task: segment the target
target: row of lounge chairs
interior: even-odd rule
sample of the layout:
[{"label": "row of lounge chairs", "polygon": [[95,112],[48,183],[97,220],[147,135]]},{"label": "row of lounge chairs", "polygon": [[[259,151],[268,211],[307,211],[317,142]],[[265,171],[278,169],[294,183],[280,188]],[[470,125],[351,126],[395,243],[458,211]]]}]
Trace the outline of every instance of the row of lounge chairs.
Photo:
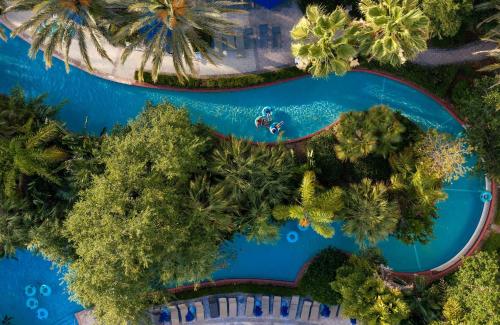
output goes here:
[{"label": "row of lounge chairs", "polygon": [[164,325],[168,324],[177,325],[200,321],[231,318],[259,318],[289,320],[293,320],[305,322],[314,322],[340,324],[356,324],[355,320],[348,320],[341,317],[341,306],[328,306],[315,301],[312,301],[295,296],[288,298],[283,298],[279,296],[241,296],[221,297],[207,297],[195,301],[175,304],[155,310],[151,312],[153,323]]},{"label": "row of lounge chairs", "polygon": [[256,48],[267,49],[271,48],[275,50],[281,49],[283,45],[282,39],[281,26],[270,26],[267,24],[261,24],[258,28],[258,35],[254,32],[254,28],[248,27],[238,31],[233,35],[223,35],[214,39],[212,45],[213,48],[222,53],[227,53],[228,50],[235,50],[238,54],[242,55],[244,51]]}]

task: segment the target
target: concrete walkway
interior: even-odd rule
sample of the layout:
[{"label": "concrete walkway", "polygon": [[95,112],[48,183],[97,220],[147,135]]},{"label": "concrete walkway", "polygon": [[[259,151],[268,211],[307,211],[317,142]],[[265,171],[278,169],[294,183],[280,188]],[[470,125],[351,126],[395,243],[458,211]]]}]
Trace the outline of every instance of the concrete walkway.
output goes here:
[{"label": "concrete walkway", "polygon": [[484,53],[477,53],[479,52],[491,50],[495,48],[496,44],[492,42],[480,41],[476,41],[454,49],[440,49],[432,48],[419,54],[416,59],[411,62],[425,66],[435,66],[471,62],[476,62],[487,59],[489,57]]},{"label": "concrete walkway", "polygon": [[[249,8],[247,14],[234,14],[227,16],[238,25],[236,36],[221,35],[221,39],[215,40],[215,47],[219,52],[221,57],[215,65],[202,61],[195,61],[195,72],[198,77],[206,77],[249,73],[274,70],[280,67],[294,65],[294,59],[290,52],[290,40],[289,31],[302,15],[300,10],[293,0],[273,10],[269,10],[258,6]],[[105,78],[129,84],[135,83],[134,75],[141,61],[142,53],[141,49],[134,50],[125,63],[121,65],[120,58],[123,49],[104,42],[104,47],[112,60],[112,63],[100,57],[89,41],[89,55],[92,59],[94,70],[93,74]],[[489,50],[495,47],[496,43],[477,41],[455,49],[430,49],[420,54],[413,62],[420,65],[432,66],[485,60],[487,57],[485,53],[474,54],[477,52]],[[17,27],[31,16],[31,12],[12,12],[1,17],[1,21],[10,29]],[[70,52],[70,60],[72,64],[88,72],[83,63],[78,49],[77,42],[73,42]],[[169,55],[163,62],[161,73],[166,74],[174,74],[173,62]],[[263,27],[267,31],[269,39],[261,42],[260,34]],[[272,40],[273,34],[273,29],[279,30],[279,44]],[[31,38],[29,34],[24,33],[21,37],[30,43]],[[243,34],[250,33],[245,41]],[[146,71],[151,66],[147,64]]]}]

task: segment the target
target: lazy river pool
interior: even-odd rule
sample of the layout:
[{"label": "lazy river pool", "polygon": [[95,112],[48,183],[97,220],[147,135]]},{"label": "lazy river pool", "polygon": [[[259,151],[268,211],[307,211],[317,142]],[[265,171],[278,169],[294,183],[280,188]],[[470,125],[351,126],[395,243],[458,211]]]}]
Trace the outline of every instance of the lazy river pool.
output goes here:
[{"label": "lazy river pool", "polygon": [[[60,117],[71,130],[99,133],[103,128],[111,129],[117,122],[123,124],[138,115],[147,99],[153,102],[168,101],[188,109],[193,120],[208,124],[222,134],[232,134],[238,137],[267,142],[275,141],[276,137],[265,130],[254,128],[254,120],[266,105],[273,109],[275,119],[284,121],[285,139],[293,139],[311,134],[332,123],[345,111],[366,109],[375,104],[385,104],[399,111],[425,128],[431,127],[456,135],[462,131],[461,125],[439,103],[417,90],[394,80],[364,72],[352,72],[343,77],[332,77],[324,79],[303,78],[266,87],[227,92],[193,92],[158,90],[128,86],[101,79],[74,68],[66,75],[62,62],[55,60],[53,69],[45,70],[41,55],[33,62],[27,56],[28,44],[18,38],[0,44],[0,92],[7,92],[16,85],[23,87],[29,95],[49,93],[49,102],[56,103],[65,99],[70,100],[60,113]],[[479,196],[485,186],[483,177],[468,175],[446,186],[447,200],[439,204],[439,216],[434,229],[435,239],[426,245],[406,245],[392,238],[379,244],[390,266],[397,271],[412,272],[431,269],[449,260],[463,248],[472,235],[479,222],[483,206]],[[334,238],[328,240],[314,234],[312,230],[298,231],[294,223],[287,223],[281,231],[283,237],[273,245],[258,245],[241,237],[227,243],[227,248],[237,252],[235,259],[228,261],[228,267],[215,273],[213,279],[240,278],[257,278],[293,281],[303,264],[323,248],[331,245],[349,251],[356,251],[356,246],[352,240],[344,236],[336,223],[337,232]],[[17,290],[34,281],[42,282],[55,281],[56,274],[50,271],[38,272],[33,265],[45,266],[48,262],[23,251],[18,262],[2,260],[0,266],[0,286],[10,294],[0,296],[0,319],[5,313],[14,316],[13,324],[59,323],[68,325],[74,321],[70,315],[81,307],[67,301],[67,296],[61,291],[56,304],[49,320],[28,319],[26,305],[15,297],[23,294]],[[297,231],[299,237],[297,242],[289,243],[284,236],[290,231]]]}]

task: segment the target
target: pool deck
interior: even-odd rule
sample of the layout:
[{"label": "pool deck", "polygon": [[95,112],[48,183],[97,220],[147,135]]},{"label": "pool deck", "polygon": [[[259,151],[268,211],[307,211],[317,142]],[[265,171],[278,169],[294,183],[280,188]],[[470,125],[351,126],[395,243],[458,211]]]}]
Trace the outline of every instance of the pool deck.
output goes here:
[{"label": "pool deck", "polygon": [[[205,77],[249,73],[274,70],[280,67],[294,65],[294,59],[290,52],[290,40],[289,31],[300,18],[302,14],[295,1],[289,1],[272,10],[257,6],[249,7],[247,12],[242,14],[228,14],[228,18],[236,24],[235,35],[221,35],[221,39],[215,41],[215,47],[220,56],[215,65],[202,60],[195,60],[195,72],[198,77]],[[69,54],[71,64],[92,74],[114,80],[130,83],[135,82],[134,74],[141,62],[143,51],[139,49],[134,50],[123,65],[119,59],[124,48],[114,46],[103,39],[103,46],[113,62],[104,59],[100,56],[91,42],[88,42],[88,51],[91,58],[94,71],[88,71],[80,55],[77,42],[73,42]],[[33,15],[27,11],[7,13],[0,20],[10,29],[14,29]],[[162,65],[161,74],[174,74],[175,72],[171,56],[166,56]],[[252,29],[252,35],[250,39],[250,48],[232,48],[243,42],[243,29]],[[265,46],[259,42],[259,29],[261,25],[268,27],[268,41]],[[272,30],[275,26],[281,31],[279,47],[272,47]],[[29,43],[32,39],[29,32],[18,35]],[[222,37],[228,45],[222,48]],[[61,54],[56,51],[56,57],[61,58]],[[146,66],[146,70],[150,69],[151,63]]]}]

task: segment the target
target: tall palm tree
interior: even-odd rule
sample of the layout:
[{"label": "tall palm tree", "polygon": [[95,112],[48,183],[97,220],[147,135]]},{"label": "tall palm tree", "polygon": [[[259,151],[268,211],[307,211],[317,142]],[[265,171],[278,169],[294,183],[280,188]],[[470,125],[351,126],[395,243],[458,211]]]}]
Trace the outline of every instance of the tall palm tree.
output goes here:
[{"label": "tall palm tree", "polygon": [[0,139],[0,152],[2,157],[0,163],[2,167],[1,179],[4,188],[3,190],[5,197],[10,198],[20,192],[25,184],[26,178],[33,176],[37,176],[51,183],[60,184],[60,179],[57,177],[52,169],[59,163],[67,159],[68,155],[65,151],[56,145],[51,144],[64,133],[58,124],[54,122],[49,122],[38,130],[34,132],[30,132],[23,136],[19,136],[9,139]]},{"label": "tall palm tree", "polygon": [[145,48],[139,68],[138,79],[143,82],[143,73],[147,63],[151,58],[152,64],[152,79],[156,82],[165,56],[171,53],[175,70],[180,80],[185,80],[189,74],[194,72],[194,64],[193,60],[196,51],[209,62],[215,64],[214,59],[217,55],[205,38],[210,37],[216,37],[223,34],[229,34],[233,32],[234,25],[222,16],[226,13],[238,11],[230,8],[230,1],[171,0],[144,0],[135,2],[129,6],[129,20],[117,35],[117,39],[128,43],[122,54],[122,62],[126,61],[133,50],[139,47]]},{"label": "tall palm tree", "polygon": [[345,192],[344,199],[345,208],[339,212],[339,219],[343,221],[343,232],[353,237],[360,247],[365,247],[369,244],[374,245],[379,241],[385,239],[395,230],[400,217],[400,212],[397,203],[389,200],[388,193],[388,187],[382,182],[376,183],[369,179],[364,178],[359,184],[352,184],[349,189]]},{"label": "tall palm tree", "polygon": [[339,7],[329,14],[325,13],[322,7],[315,5],[309,5],[306,10],[306,15],[295,25],[291,31],[291,35],[293,42],[291,46],[292,54],[296,57],[300,59],[304,69],[306,69],[314,76],[319,77],[323,77],[333,73],[337,75],[342,75],[349,71],[357,52],[351,44],[350,30],[349,26],[350,22],[349,14],[343,9]]},{"label": "tall palm tree", "polygon": [[335,213],[343,208],[342,191],[339,187],[335,187],[321,194],[317,194],[317,187],[315,175],[313,171],[308,171],[304,174],[300,190],[300,203],[288,206],[281,205],[274,208],[273,213],[274,218],[278,220],[297,219],[302,227],[310,225],[314,231],[325,238],[329,238],[333,237],[335,231],[332,225]]},{"label": "tall palm tree", "polygon": [[419,6],[418,0],[361,0],[358,6],[366,19],[355,22],[355,36],[360,45],[360,53],[382,63],[387,63],[396,66],[404,63],[408,60],[416,57],[419,52],[426,50],[430,31],[430,23],[428,17],[424,15]]},{"label": "tall palm tree", "polygon": [[[481,69],[481,71],[495,71],[500,69],[500,0],[491,0],[477,5],[475,8],[478,11],[494,11],[492,15],[483,20],[478,26],[479,27],[485,24],[493,23],[494,25],[482,38],[483,40],[490,41],[496,43],[496,47],[493,49],[485,52],[491,57],[494,58],[496,62],[486,66]],[[500,82],[500,81],[495,84],[496,87]]]},{"label": "tall palm tree", "polygon": [[90,58],[88,52],[88,38],[90,38],[92,44],[100,55],[111,62],[102,44],[103,38],[98,26],[98,20],[104,13],[106,9],[106,4],[104,0],[16,0],[7,9],[7,11],[26,10],[31,10],[34,15],[12,31],[11,37],[16,36],[24,32],[29,31],[32,35],[32,39],[29,54],[30,58],[35,58],[40,48],[44,47],[44,57],[46,68],[52,67],[52,58],[57,48],[61,50],[67,73],[69,70],[69,52],[73,41],[77,41],[81,55],[88,69],[93,71]]}]

